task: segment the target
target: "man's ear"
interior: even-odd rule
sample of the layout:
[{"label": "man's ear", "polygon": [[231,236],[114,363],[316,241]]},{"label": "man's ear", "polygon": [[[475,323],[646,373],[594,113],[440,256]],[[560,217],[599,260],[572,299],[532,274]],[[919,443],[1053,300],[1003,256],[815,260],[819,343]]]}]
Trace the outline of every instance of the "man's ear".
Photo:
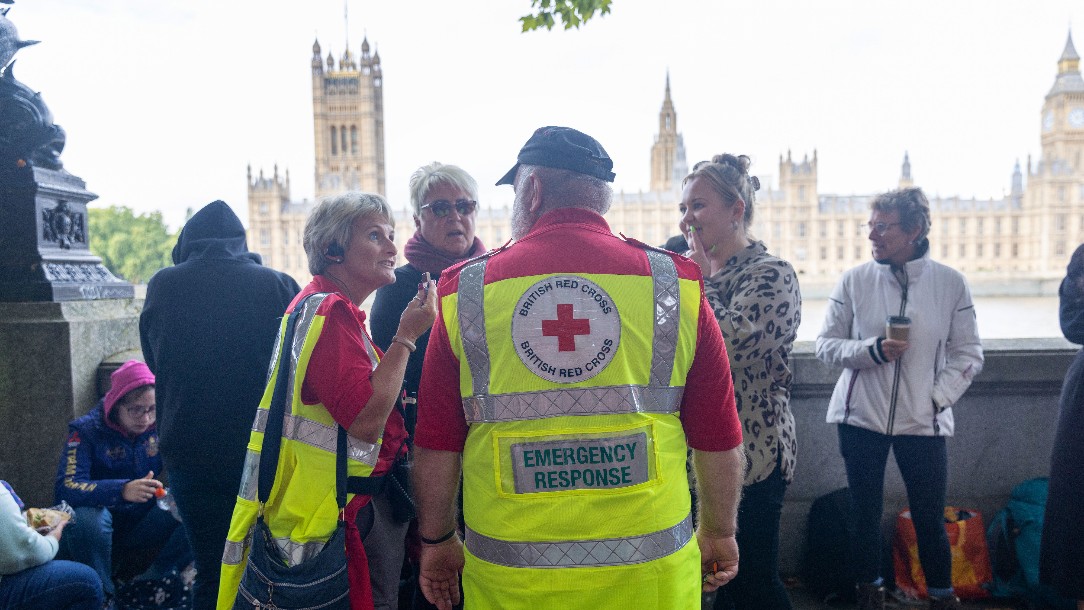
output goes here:
[{"label": "man's ear", "polygon": [[539,212],[543,201],[542,194],[542,186],[540,180],[532,173],[529,177],[525,186],[530,189],[528,195],[528,211],[534,214]]},{"label": "man's ear", "polygon": [[413,215],[413,219],[416,229],[416,230],[420,231],[420,220],[417,214]]}]

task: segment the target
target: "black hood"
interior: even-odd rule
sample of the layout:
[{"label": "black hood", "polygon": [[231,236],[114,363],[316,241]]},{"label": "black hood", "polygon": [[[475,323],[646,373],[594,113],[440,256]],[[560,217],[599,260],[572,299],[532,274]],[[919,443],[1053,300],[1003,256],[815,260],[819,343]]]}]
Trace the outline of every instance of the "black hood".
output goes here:
[{"label": "black hood", "polygon": [[177,243],[172,252],[173,264],[179,264],[193,258],[214,258],[245,257],[260,262],[259,255],[248,252],[245,231],[238,217],[228,205],[219,199],[209,204],[197,212],[184,226],[179,234]]}]

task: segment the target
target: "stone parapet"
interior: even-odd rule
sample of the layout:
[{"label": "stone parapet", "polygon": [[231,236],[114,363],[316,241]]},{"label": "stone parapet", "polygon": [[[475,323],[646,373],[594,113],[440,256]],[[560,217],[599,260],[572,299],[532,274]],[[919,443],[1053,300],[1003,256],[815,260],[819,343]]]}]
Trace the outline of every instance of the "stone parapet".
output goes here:
[{"label": "stone parapet", "polygon": [[[956,435],[948,441],[949,467],[948,504],[981,510],[988,521],[1005,504],[1013,487],[1022,480],[1048,474],[1063,377],[1078,348],[1062,338],[989,340],[984,342],[985,368],[954,409]],[[795,376],[791,405],[796,422],[799,447],[796,475],[787,492],[781,523],[780,570],[788,575],[801,573],[809,508],[816,498],[846,485],[846,474],[839,452],[836,426],[825,422],[828,401],[840,371],[815,359],[813,342],[799,342],[792,353]],[[886,475],[883,531],[890,537],[896,513],[907,505],[906,492],[894,461],[890,459]]]}]

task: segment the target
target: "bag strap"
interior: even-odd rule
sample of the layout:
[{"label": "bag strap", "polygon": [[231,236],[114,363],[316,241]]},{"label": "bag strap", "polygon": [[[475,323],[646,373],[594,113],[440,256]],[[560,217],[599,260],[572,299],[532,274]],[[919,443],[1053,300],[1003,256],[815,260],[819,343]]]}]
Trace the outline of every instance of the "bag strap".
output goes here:
[{"label": "bag strap", "polygon": [[[326,293],[313,293],[300,300],[289,314],[286,324],[283,340],[280,346],[280,357],[275,387],[271,402],[261,450],[260,468],[258,486],[258,498],[261,508],[269,500],[279,459],[289,383],[295,372],[291,356],[298,318],[308,300],[314,296]],[[346,433],[342,426],[338,426],[338,432],[336,458],[336,499],[341,514],[346,504],[347,442]]]}]

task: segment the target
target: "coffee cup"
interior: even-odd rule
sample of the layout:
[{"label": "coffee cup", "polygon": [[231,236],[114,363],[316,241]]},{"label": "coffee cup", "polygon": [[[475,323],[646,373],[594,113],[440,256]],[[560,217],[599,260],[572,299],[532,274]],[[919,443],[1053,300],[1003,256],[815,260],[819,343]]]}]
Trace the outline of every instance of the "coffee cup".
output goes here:
[{"label": "coffee cup", "polygon": [[909,340],[909,335],[911,323],[911,318],[904,316],[888,316],[886,322],[886,338],[906,342]]}]

